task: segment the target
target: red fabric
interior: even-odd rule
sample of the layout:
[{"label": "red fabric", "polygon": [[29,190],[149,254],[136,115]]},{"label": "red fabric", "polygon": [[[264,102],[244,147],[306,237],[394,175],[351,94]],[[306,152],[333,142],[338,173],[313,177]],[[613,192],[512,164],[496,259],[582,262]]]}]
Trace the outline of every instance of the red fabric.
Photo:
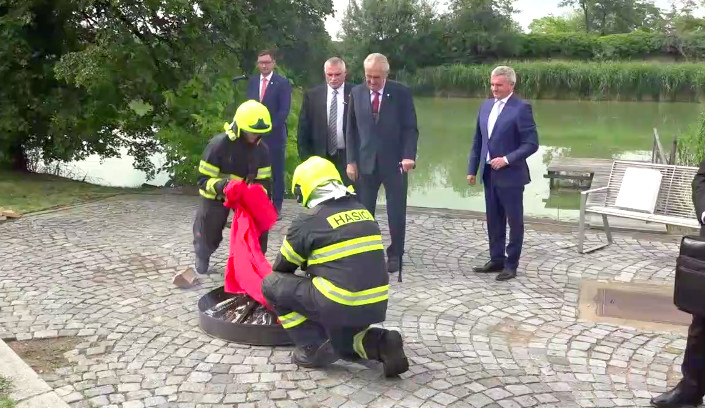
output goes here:
[{"label": "red fabric", "polygon": [[225,206],[235,210],[231,230],[229,256],[226,268],[224,291],[230,293],[246,293],[261,304],[268,306],[262,294],[261,287],[262,281],[273,269],[263,254],[259,242],[261,233],[271,229],[277,218],[277,213],[264,188],[257,184],[249,184],[239,180],[231,180],[224,190],[226,198]]}]

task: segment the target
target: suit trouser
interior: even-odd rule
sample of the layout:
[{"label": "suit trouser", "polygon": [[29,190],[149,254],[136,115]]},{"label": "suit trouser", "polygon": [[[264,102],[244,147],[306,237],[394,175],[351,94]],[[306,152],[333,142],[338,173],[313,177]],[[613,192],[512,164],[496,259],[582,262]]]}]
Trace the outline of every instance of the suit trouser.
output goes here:
[{"label": "suit trouser", "polygon": [[336,168],[340,174],[343,182],[346,186],[353,184],[347,175],[347,164],[346,153],[345,149],[338,149],[337,153],[333,155],[327,154],[326,157],[328,160],[335,164]]},{"label": "suit trouser", "polygon": [[[487,226],[491,261],[501,263],[511,269],[517,269],[521,253],[524,233],[523,212],[523,196],[524,186],[513,186],[507,187],[499,186],[494,183],[492,175],[497,173],[486,164],[483,174]],[[506,245],[506,228],[508,222],[510,230],[508,245]]]},{"label": "suit trouser", "polygon": [[694,391],[700,396],[705,395],[705,316],[693,315],[693,320],[689,328],[684,358],[682,364],[681,368],[683,376],[682,383],[689,389]]},{"label": "suit trouser", "polygon": [[[222,232],[227,221],[230,209],[224,206],[222,202],[201,197],[193,226],[193,231],[194,239],[193,243],[196,256],[200,258],[209,259],[213,252],[217,250],[222,240]],[[267,252],[268,232],[266,231],[260,235],[260,243],[263,253]]]},{"label": "suit trouser", "polygon": [[403,176],[400,171],[393,171],[386,174],[381,174],[377,169],[371,174],[359,174],[357,182],[355,186],[361,202],[374,216],[375,214],[376,204],[380,185],[384,185],[385,190],[387,213],[391,239],[391,244],[387,249],[387,256],[390,258],[399,257],[403,248],[402,238],[405,231],[406,217],[406,208],[404,198],[407,193],[403,188],[402,178]]},{"label": "suit trouser", "polygon": [[284,182],[285,157],[286,143],[286,138],[274,140],[270,136],[270,138],[265,137],[264,139],[268,147],[271,162],[272,172],[272,180],[273,184],[272,189],[272,201],[277,212],[281,212],[285,189]]},{"label": "suit trouser", "polygon": [[292,273],[283,273],[274,271],[264,279],[262,286],[262,293],[273,308],[295,345],[301,347],[311,345],[319,346],[329,339],[333,347],[340,357],[350,360],[356,360],[362,358],[375,358],[377,354],[377,346],[383,334],[387,330],[377,328],[361,327],[346,327],[336,326],[334,322],[326,322],[320,313],[321,305],[316,302],[316,290],[311,278],[298,276]]}]

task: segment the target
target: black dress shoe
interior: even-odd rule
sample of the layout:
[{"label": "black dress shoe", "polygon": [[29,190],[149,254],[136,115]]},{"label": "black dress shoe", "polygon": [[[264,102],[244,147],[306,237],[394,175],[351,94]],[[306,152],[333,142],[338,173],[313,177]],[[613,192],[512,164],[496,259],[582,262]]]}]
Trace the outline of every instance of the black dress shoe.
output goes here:
[{"label": "black dress shoe", "polygon": [[509,280],[515,278],[517,273],[516,269],[514,269],[504,268],[504,269],[496,278],[497,281],[504,281]]},{"label": "black dress shoe", "polygon": [[651,399],[651,405],[658,408],[685,408],[696,407],[702,404],[703,400],[702,396],[698,396],[694,391],[690,391],[680,383],[676,387],[669,391]]},{"label": "black dress shoe", "polygon": [[482,266],[474,267],[472,268],[473,272],[484,273],[495,272],[499,272],[503,270],[504,269],[504,265],[503,264],[498,262],[489,261]]},{"label": "black dress shoe", "polygon": [[388,259],[387,264],[387,271],[390,273],[398,272],[399,270],[399,258],[397,257],[393,257]]}]

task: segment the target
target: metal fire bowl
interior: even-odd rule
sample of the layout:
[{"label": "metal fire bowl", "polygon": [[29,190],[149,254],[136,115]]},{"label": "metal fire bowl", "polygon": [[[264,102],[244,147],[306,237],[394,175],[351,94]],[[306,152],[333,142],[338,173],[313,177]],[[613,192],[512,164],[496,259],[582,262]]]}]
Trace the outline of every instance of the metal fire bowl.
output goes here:
[{"label": "metal fire bowl", "polygon": [[206,315],[205,311],[209,309],[213,306],[227,299],[244,295],[225,293],[222,286],[207,293],[200,298],[198,302],[199,314],[199,326],[206,333],[214,337],[227,341],[251,345],[268,346],[277,346],[292,345],[293,343],[281,325],[277,323],[272,325],[262,325],[242,324],[234,323]]}]

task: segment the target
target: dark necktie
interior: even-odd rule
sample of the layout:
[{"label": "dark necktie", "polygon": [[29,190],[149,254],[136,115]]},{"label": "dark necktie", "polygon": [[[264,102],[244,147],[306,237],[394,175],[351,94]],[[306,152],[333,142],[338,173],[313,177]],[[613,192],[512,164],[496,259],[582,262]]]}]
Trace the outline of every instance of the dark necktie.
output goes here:
[{"label": "dark necktie", "polygon": [[331,100],[331,103],[329,111],[328,126],[328,151],[329,155],[334,156],[337,152],[337,98],[338,90],[334,88],[333,93]]},{"label": "dark necktie", "polygon": [[372,107],[372,111],[375,116],[377,116],[379,112],[380,102],[379,92],[377,91],[372,91],[374,92],[373,96]]}]

